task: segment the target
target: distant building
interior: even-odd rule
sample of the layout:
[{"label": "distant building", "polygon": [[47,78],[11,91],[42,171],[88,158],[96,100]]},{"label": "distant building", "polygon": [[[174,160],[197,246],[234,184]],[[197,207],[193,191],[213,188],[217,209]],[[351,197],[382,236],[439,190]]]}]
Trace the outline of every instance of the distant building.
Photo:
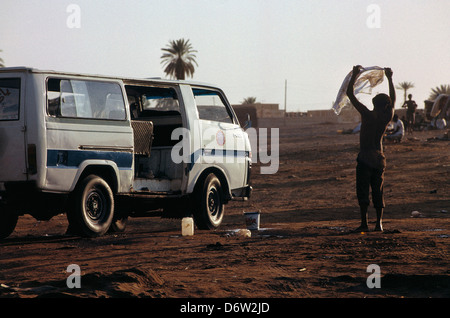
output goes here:
[{"label": "distant building", "polygon": [[[353,107],[345,107],[338,116],[335,114],[334,110],[321,110],[307,111],[306,116],[312,120],[321,122],[342,123],[356,123],[360,122],[360,115],[358,111]],[[399,117],[400,119],[405,120],[406,112],[406,108],[395,108],[395,112]],[[416,114],[416,121],[421,121],[424,116],[424,111],[421,109],[417,109]]]},{"label": "distant building", "polygon": [[284,118],[285,111],[279,109],[279,104],[272,104],[254,103],[256,104],[240,105],[232,105],[235,112],[242,127],[247,120],[249,114],[254,128],[258,126],[258,119],[273,118]]},{"label": "distant building", "polygon": [[307,117],[312,119],[315,121],[323,122],[344,123],[348,122],[349,123],[356,123],[360,121],[360,115],[356,109],[352,107],[345,107],[338,116],[332,109],[324,110],[313,110],[307,112]]}]

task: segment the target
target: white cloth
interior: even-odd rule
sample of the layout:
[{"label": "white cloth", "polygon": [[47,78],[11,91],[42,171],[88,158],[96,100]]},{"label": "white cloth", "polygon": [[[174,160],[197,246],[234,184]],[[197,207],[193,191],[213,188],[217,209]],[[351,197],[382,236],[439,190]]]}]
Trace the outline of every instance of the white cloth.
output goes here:
[{"label": "white cloth", "polygon": [[[354,92],[355,96],[360,93],[370,94],[375,86],[377,86],[383,82],[384,78],[384,68],[377,66],[371,66],[373,67],[362,68],[356,79],[354,86]],[[332,107],[332,108],[338,116],[342,109],[347,106],[351,104],[346,93],[348,85],[352,75],[353,71],[351,71],[345,78],[338,93],[337,98]]]}]

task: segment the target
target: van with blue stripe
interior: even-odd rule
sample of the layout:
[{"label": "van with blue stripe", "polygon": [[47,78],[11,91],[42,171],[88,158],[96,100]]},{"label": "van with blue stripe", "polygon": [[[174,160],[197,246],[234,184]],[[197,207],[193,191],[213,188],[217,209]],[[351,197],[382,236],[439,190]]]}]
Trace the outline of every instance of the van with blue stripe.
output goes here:
[{"label": "van with blue stripe", "polygon": [[100,236],[109,231],[121,232],[125,230],[128,218],[155,215],[174,218],[193,216],[198,229],[216,229],[222,223],[226,203],[235,198],[246,199],[250,197],[251,150],[248,135],[241,127],[233,110],[221,89],[213,85],[184,81],[114,77],[39,70],[24,67],[0,68],[0,238],[5,238],[13,232],[19,216],[29,214],[39,220],[47,220],[60,213],[67,213],[70,234],[92,237]]}]

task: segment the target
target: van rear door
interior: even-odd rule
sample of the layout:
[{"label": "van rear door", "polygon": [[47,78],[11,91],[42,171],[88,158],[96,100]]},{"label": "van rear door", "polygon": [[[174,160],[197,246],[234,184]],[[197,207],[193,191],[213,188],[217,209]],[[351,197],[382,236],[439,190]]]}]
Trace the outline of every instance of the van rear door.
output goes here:
[{"label": "van rear door", "polygon": [[25,139],[25,132],[26,128],[25,121],[25,73],[0,73],[0,182],[17,181],[23,181],[27,180]]}]

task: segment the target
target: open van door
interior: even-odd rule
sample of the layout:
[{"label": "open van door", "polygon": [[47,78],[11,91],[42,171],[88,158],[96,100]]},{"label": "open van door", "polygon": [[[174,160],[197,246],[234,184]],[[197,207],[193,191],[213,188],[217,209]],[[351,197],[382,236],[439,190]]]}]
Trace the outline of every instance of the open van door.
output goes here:
[{"label": "open van door", "polygon": [[17,181],[23,181],[27,180],[26,148],[25,135],[26,128],[25,117],[25,73],[7,73],[0,73],[0,182]]}]

